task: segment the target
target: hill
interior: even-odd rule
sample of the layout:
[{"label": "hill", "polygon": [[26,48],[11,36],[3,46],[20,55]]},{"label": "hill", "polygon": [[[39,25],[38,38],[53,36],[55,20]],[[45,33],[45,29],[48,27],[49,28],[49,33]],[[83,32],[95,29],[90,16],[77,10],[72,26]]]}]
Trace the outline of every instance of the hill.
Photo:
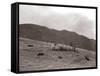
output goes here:
[{"label": "hill", "polygon": [[95,52],[96,46],[96,41],[92,39],[90,39],[84,36],[77,34],[77,33],[65,30],[63,30],[59,31],[54,29],[50,29],[46,27],[34,24],[20,24],[19,27],[19,36],[22,37],[31,39],[36,40],[48,42],[58,43],[62,43],[68,45],[69,45],[70,42],[73,42],[74,46],[76,47],[85,49],[90,50],[94,50]]},{"label": "hill", "polygon": [[[19,40],[20,41],[19,44],[20,44],[19,49],[20,50],[19,53],[20,53],[19,58],[19,67],[20,71],[26,71],[41,70],[56,69],[70,69],[83,68],[96,67],[96,52],[92,51],[90,51],[83,49],[78,48],[77,51],[78,52],[76,52],[72,50],[68,50],[62,51],[63,50],[56,51],[51,48],[51,46],[54,44],[52,43],[42,41],[34,40],[26,38],[24,38],[20,37]],[[68,49],[68,46],[65,47]],[[33,46],[28,46],[31,45]]]}]

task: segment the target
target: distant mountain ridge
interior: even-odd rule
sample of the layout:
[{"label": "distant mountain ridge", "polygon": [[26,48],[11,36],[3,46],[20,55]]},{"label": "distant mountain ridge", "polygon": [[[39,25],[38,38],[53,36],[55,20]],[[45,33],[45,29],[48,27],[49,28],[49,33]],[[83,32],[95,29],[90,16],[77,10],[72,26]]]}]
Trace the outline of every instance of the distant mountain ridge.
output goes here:
[{"label": "distant mountain ridge", "polygon": [[19,27],[19,36],[22,37],[29,38],[35,40],[46,41],[47,42],[62,43],[68,45],[69,45],[70,42],[73,42],[74,46],[80,48],[81,48],[89,50],[94,50],[95,52],[96,48],[96,41],[92,39],[90,39],[82,35],[80,35],[74,32],[72,32],[65,30],[57,31],[59,30],[51,29],[47,28],[47,27],[34,24],[20,24]]}]

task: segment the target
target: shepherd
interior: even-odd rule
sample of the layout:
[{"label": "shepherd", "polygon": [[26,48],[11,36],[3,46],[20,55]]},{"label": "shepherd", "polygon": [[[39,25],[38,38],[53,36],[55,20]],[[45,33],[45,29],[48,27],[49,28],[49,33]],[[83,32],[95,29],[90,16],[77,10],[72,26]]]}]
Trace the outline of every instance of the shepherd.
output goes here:
[{"label": "shepherd", "polygon": [[72,40],[69,45],[71,46],[73,51],[76,52],[76,48],[73,43]]}]

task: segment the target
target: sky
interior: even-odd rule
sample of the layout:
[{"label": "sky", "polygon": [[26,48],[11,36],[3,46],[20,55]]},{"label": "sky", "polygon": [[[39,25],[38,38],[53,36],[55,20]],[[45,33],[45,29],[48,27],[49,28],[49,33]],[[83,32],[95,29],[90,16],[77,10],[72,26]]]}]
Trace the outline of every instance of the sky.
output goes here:
[{"label": "sky", "polygon": [[96,10],[94,9],[80,8],[64,7],[60,7],[44,6],[28,5],[20,5],[19,12],[19,24],[37,24],[43,26],[45,26],[52,29],[61,30],[65,30],[75,32],[79,34],[87,37],[91,39],[96,39],[96,31],[95,33],[96,29],[96,16],[95,18],[96,14]]}]

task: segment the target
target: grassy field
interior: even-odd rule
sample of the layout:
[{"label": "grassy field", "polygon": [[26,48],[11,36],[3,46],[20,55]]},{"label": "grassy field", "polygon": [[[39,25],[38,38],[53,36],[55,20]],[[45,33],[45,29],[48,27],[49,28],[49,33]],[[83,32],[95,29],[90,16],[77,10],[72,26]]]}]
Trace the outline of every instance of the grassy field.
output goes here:
[{"label": "grassy field", "polygon": [[[52,47],[53,43],[40,41],[28,39],[26,38],[20,38],[19,41],[20,39],[19,46],[20,46],[19,51],[19,60],[20,64],[19,65],[20,71],[28,71],[41,70],[56,69],[63,69],[78,68],[93,67],[97,66],[96,65],[96,63],[95,59],[96,55],[94,51],[91,51],[83,49],[77,48],[77,52],[75,52],[71,50],[67,50],[63,51],[59,50],[59,51],[52,50]],[[68,48],[71,47],[67,45],[64,47]]]}]

